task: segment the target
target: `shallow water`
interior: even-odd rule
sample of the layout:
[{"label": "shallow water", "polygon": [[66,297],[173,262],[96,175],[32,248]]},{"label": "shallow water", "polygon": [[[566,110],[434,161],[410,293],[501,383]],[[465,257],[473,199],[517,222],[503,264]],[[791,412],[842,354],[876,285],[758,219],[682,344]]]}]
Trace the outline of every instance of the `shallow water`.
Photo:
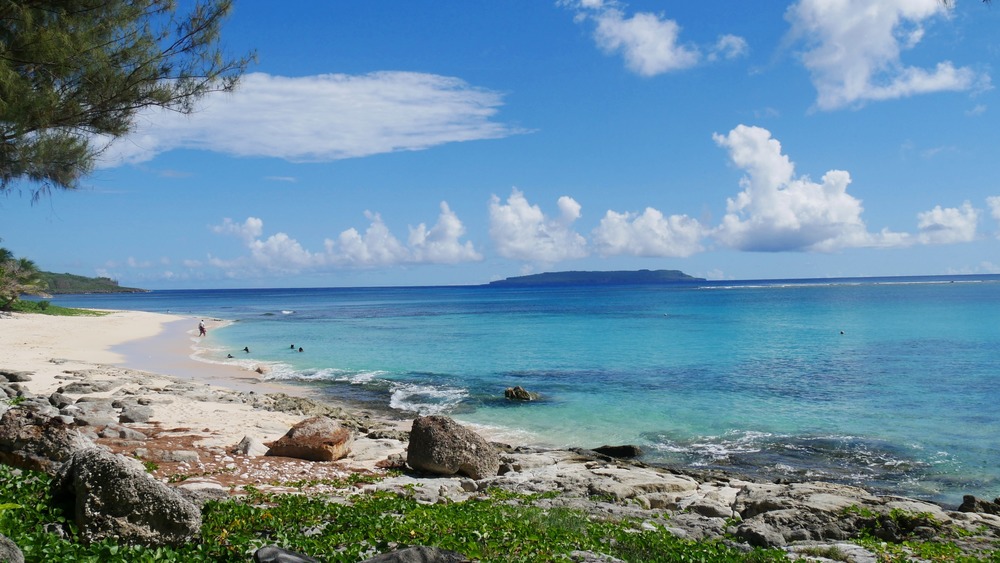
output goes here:
[{"label": "shallow water", "polygon": [[[270,378],[306,382],[322,393],[409,413],[444,413],[469,423],[494,427],[512,440],[567,446],[633,443],[646,449],[645,461],[726,469],[755,475],[829,479],[957,505],[965,493],[991,499],[1000,495],[998,350],[1000,341],[1000,276],[983,276],[950,282],[937,278],[703,283],[650,287],[499,288],[495,287],[162,291],[139,295],[59,297],[56,304],[161,311],[235,320],[202,341],[208,361],[271,363]],[[503,398],[503,389],[517,384],[542,395],[537,403],[511,403]]]}]

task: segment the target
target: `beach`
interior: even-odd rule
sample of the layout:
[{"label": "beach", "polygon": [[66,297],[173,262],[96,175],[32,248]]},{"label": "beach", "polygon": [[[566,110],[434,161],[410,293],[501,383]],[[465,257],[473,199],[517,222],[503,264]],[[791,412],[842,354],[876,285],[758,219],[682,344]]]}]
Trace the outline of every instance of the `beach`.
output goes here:
[{"label": "beach", "polygon": [[[293,477],[319,479],[342,477],[352,471],[373,471],[377,462],[404,451],[402,441],[357,439],[347,464],[320,464],[298,460],[245,455],[236,461],[229,453],[245,438],[259,446],[280,438],[293,426],[315,413],[335,413],[366,428],[401,429],[404,421],[368,412],[345,411],[345,406],[327,403],[318,411],[308,411],[313,402],[305,400],[306,408],[292,400],[276,406],[273,397],[304,397],[303,388],[267,382],[255,371],[235,366],[200,362],[191,357],[199,318],[134,311],[109,311],[103,316],[57,316],[14,314],[0,318],[0,349],[4,350],[0,371],[30,373],[29,380],[17,384],[32,395],[47,397],[74,381],[110,382],[106,391],[86,394],[89,399],[140,398],[152,411],[148,422],[137,426],[148,438],[138,444],[133,440],[102,437],[95,441],[117,453],[155,463],[154,476],[165,481],[180,475],[215,475],[200,484],[216,490],[234,492],[244,485],[263,486]],[[126,367],[126,356],[119,350],[124,346],[140,356],[137,362],[171,368],[165,374]],[[199,480],[194,478],[186,485],[197,488]],[[206,321],[211,331],[220,321]]]},{"label": "beach", "polygon": [[[734,537],[751,546],[806,550],[822,545],[850,552],[852,561],[871,561],[872,554],[846,540],[859,536],[870,523],[863,514],[913,514],[934,524],[934,534],[950,538],[961,528],[964,552],[984,553],[1000,532],[999,506],[985,501],[954,511],[929,502],[896,496],[880,496],[862,488],[820,481],[770,482],[718,471],[655,467],[583,449],[493,443],[502,465],[498,475],[474,479],[462,474],[430,474],[406,468],[409,420],[330,401],[326,395],[323,402],[308,399],[304,388],[267,381],[251,366],[218,365],[192,359],[199,318],[137,311],[111,311],[103,316],[61,317],[16,314],[0,317],[0,373],[25,376],[12,387],[29,396],[74,394],[77,408],[87,402],[117,404],[123,417],[131,404],[150,408],[147,421],[106,422],[103,428],[76,412],[78,431],[93,434],[95,443],[131,459],[139,459],[155,479],[202,499],[223,499],[243,493],[245,486],[277,492],[321,494],[349,501],[350,495],[378,490],[411,496],[423,503],[463,502],[497,488],[522,494],[545,493],[534,501],[543,508],[572,508],[603,518],[633,518],[657,523],[678,537],[696,539]],[[265,443],[281,438],[295,424],[316,415],[332,417],[354,434],[348,456],[335,462],[321,462],[267,455]],[[123,366],[141,350],[146,350],[145,361],[176,366],[164,374]],[[359,473],[376,478],[346,490],[335,483]],[[127,362],[123,347],[134,355]]]}]

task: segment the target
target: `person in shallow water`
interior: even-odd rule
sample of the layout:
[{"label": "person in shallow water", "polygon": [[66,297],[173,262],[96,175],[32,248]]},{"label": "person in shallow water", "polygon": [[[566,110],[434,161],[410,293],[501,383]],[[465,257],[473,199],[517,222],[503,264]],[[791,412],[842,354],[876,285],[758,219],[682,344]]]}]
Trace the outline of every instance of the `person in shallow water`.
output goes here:
[{"label": "person in shallow water", "polygon": [[249,353],[250,351],[248,347],[245,347],[243,350],[244,352]]},{"label": "person in shallow water", "polygon": [[208,333],[207,332],[205,324],[203,320],[201,320],[198,325],[199,332],[199,336],[204,336]]}]

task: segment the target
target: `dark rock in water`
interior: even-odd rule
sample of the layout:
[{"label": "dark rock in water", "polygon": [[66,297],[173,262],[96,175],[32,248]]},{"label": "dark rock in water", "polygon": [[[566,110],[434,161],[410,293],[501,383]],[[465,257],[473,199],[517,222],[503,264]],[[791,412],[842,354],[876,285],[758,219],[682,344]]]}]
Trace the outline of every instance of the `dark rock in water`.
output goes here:
[{"label": "dark rock in water", "polygon": [[533,401],[538,399],[539,397],[537,393],[530,392],[520,386],[516,386],[511,388],[507,388],[504,393],[506,398],[511,400],[528,401]]},{"label": "dark rock in water", "polygon": [[75,522],[85,540],[90,542],[113,539],[117,542],[135,545],[155,546],[159,545],[180,546],[199,536],[201,524],[201,510],[176,491],[161,483],[145,472],[140,463],[95,447],[76,451],[60,469],[52,483],[53,500],[68,506],[68,513],[74,515]]},{"label": "dark rock in water", "polygon": [[24,563],[25,560],[22,552],[18,546],[10,539],[0,534],[0,561],[7,563]]},{"label": "dark rock in water", "polygon": [[253,563],[320,563],[319,560],[313,558],[299,553],[274,546],[264,546],[255,551],[253,558]]},{"label": "dark rock in water", "polygon": [[462,474],[476,480],[496,476],[499,470],[500,462],[496,449],[479,435],[444,416],[428,416],[414,419],[407,451],[407,463],[415,470],[444,475]]},{"label": "dark rock in water", "polygon": [[343,427],[336,421],[324,416],[317,416],[305,420],[297,424],[282,437],[268,445],[270,449],[266,452],[266,456],[281,456],[316,461],[334,461],[346,457],[350,452],[350,447],[353,442],[354,437],[351,431]]},{"label": "dark rock in water", "polygon": [[642,456],[644,452],[639,446],[633,445],[619,445],[615,446],[605,445],[593,449],[594,452],[611,457],[619,459],[632,459]]},{"label": "dark rock in water", "polygon": [[1000,516],[1000,498],[996,499],[992,502],[980,499],[972,495],[964,495],[962,504],[957,508],[961,512],[970,512],[991,514]]},{"label": "dark rock in water", "polygon": [[416,546],[397,551],[381,554],[363,561],[360,563],[466,563],[472,561],[462,554],[452,551],[444,550],[439,548],[422,546]]}]

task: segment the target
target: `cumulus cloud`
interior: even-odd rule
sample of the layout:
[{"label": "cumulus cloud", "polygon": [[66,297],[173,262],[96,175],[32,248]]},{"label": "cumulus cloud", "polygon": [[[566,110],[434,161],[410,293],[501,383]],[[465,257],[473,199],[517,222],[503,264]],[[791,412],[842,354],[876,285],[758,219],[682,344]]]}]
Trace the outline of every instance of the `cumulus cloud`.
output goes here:
[{"label": "cumulus cloud", "polygon": [[446,203],[442,201],[440,214],[436,223],[428,229],[423,223],[411,229],[408,244],[402,243],[390,230],[378,213],[366,212],[366,217],[370,222],[363,233],[352,227],[341,232],[337,237],[325,239],[321,251],[310,251],[295,239],[282,231],[263,239],[263,220],[251,216],[241,224],[225,218],[222,224],[212,227],[214,233],[239,237],[248,249],[248,256],[228,260],[209,256],[209,265],[233,271],[264,273],[296,273],[344,268],[366,268],[416,264],[451,263],[482,260],[481,256],[470,242],[461,242],[466,228]]},{"label": "cumulus cloud", "polygon": [[502,104],[502,94],[473,86],[457,78],[414,72],[378,72],[362,75],[329,74],[303,77],[286,77],[257,73],[245,74],[236,93],[212,93],[205,97],[191,117],[156,109],[139,115],[135,133],[112,144],[101,157],[103,167],[148,161],[160,153],[181,148],[213,151],[236,156],[274,157],[292,161],[330,161],[398,151],[420,150],[446,143],[499,138],[524,132],[493,120]]},{"label": "cumulus cloud", "polygon": [[908,66],[902,62],[902,53],[918,44],[924,36],[924,23],[937,16],[944,16],[949,8],[939,0],[836,0],[800,0],[788,9],[786,16],[791,25],[792,36],[806,43],[802,59],[818,92],[817,107],[824,111],[863,104],[868,101],[886,100],[939,91],[960,91],[989,86],[989,77],[978,73],[967,67],[956,67],[951,61],[942,61],[930,69]]},{"label": "cumulus cloud", "polygon": [[1000,222],[1000,196],[991,196],[986,198],[987,204],[990,209],[992,217]]},{"label": "cumulus cloud", "polygon": [[666,217],[658,210],[647,207],[643,213],[620,213],[610,210],[606,214],[592,234],[592,241],[601,256],[628,255],[652,257],[686,257],[703,250],[701,242],[707,231],[697,220],[684,215],[673,215]]},{"label": "cumulus cloud", "polygon": [[621,54],[628,69],[642,76],[652,76],[693,67],[705,60],[730,59],[743,55],[748,48],[744,38],[729,34],[721,36],[716,44],[706,48],[709,54],[705,57],[698,46],[683,44],[680,39],[681,27],[676,21],[657,14],[642,11],[628,17],[617,2],[603,2],[599,0],[567,0],[560,3],[577,10],[577,21],[592,21],[595,25],[593,36],[598,47],[608,54]]},{"label": "cumulus cloud", "polygon": [[363,235],[353,228],[343,231],[336,240],[326,239],[325,244],[327,254],[334,263],[358,267],[366,267],[390,265],[408,261],[408,252],[404,245],[391,233],[379,214],[366,211],[366,217],[372,221]]},{"label": "cumulus cloud", "polygon": [[861,201],[846,193],[851,180],[848,171],[829,170],[817,184],[807,176],[796,177],[793,163],[781,150],[781,145],[767,129],[739,125],[727,135],[714,134],[713,138],[719,146],[727,149],[732,163],[746,172],[739,185],[744,189],[734,198],[727,199],[727,213],[715,233],[715,237],[724,244],[737,249],[755,251],[831,251],[847,247],[900,245],[907,243],[907,235],[885,231],[877,234],[868,233],[861,216],[863,210]]},{"label": "cumulus cloud", "polygon": [[450,208],[446,202],[441,202],[440,206],[441,212],[435,225],[429,229],[422,222],[415,228],[411,227],[408,241],[412,251],[412,259],[417,262],[436,263],[455,263],[482,260],[482,255],[476,251],[471,241],[460,242],[461,237],[465,235],[466,229],[455,213]]},{"label": "cumulus cloud", "polygon": [[959,208],[943,208],[939,205],[930,210],[918,214],[919,242],[926,244],[948,244],[962,242],[970,242],[975,239],[978,220],[978,211],[967,201]]},{"label": "cumulus cloud", "polygon": [[489,206],[490,236],[500,256],[529,262],[550,263],[582,257],[588,255],[586,239],[572,229],[572,224],[580,217],[581,205],[567,195],[558,198],[559,216],[555,218],[548,218],[538,206],[529,204],[522,192],[514,188],[504,205],[497,196],[493,195]]}]

